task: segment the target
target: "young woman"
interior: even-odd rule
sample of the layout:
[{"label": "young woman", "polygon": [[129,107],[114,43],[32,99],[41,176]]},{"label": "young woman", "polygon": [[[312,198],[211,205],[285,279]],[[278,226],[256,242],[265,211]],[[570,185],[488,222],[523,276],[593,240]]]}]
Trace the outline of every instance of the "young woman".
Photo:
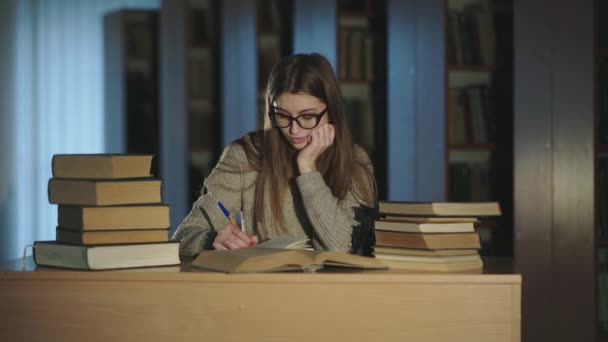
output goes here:
[{"label": "young woman", "polygon": [[[274,68],[269,78],[266,96],[267,114],[263,130],[248,134],[229,145],[224,151],[212,173],[205,180],[201,195],[194,204],[191,212],[179,226],[173,238],[180,241],[180,257],[184,260],[194,257],[204,249],[231,249],[248,247],[258,242],[282,235],[307,236],[315,249],[348,251],[353,227],[357,225],[353,208],[361,205],[374,206],[376,201],[376,191],[371,163],[366,153],[352,142],[345,116],[340,89],[331,66],[325,58],[318,54],[298,54],[286,57]],[[219,207],[220,201],[232,215],[242,211],[245,224],[243,228],[230,222]]]}]

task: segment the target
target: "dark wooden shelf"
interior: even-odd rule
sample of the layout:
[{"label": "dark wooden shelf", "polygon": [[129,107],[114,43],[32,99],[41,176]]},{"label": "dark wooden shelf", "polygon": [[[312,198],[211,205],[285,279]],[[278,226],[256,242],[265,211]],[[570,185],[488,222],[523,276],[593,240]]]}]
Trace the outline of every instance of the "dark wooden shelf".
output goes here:
[{"label": "dark wooden shelf", "polygon": [[450,64],[447,66],[448,72],[484,72],[488,73],[490,72],[494,72],[496,68],[495,65],[476,65],[456,64]]},{"label": "dark wooden shelf", "polygon": [[190,46],[190,49],[193,50],[210,50],[212,47],[212,45],[208,43],[200,44],[199,44],[192,42]]},{"label": "dark wooden shelf", "polygon": [[366,10],[356,11],[352,10],[346,11],[339,10],[339,17],[342,18],[350,18],[357,17],[355,18],[365,17],[369,17],[373,15],[373,12],[370,10]]},{"label": "dark wooden shelf", "polygon": [[453,150],[495,150],[497,145],[490,143],[487,144],[450,144],[448,145],[448,149]]},{"label": "dark wooden shelf", "polygon": [[280,37],[281,33],[280,29],[276,29],[262,28],[263,29],[258,29],[258,36],[265,36]]},{"label": "dark wooden shelf", "polygon": [[597,147],[597,152],[601,155],[608,156],[608,144],[598,144]]}]

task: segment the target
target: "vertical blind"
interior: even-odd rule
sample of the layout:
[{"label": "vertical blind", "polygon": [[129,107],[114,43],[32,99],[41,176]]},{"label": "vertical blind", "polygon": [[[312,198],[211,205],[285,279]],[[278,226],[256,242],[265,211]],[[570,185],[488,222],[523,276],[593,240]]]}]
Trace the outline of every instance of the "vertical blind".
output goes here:
[{"label": "vertical blind", "polygon": [[0,5],[0,55],[3,65],[0,69],[0,104],[2,144],[0,158],[0,261],[10,260],[20,256],[25,245],[37,240],[55,239],[56,206],[48,204],[47,183],[51,175],[51,157],[57,153],[104,153],[103,62],[103,15],[111,11],[123,8],[159,9],[160,0],[3,0]]}]

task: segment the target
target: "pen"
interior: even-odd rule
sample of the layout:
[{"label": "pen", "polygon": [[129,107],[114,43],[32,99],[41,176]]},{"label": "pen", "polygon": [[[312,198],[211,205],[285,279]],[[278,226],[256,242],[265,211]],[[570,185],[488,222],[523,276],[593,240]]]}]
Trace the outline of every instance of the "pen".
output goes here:
[{"label": "pen", "polygon": [[[232,224],[236,224],[236,222],[234,218],[230,213],[224,206],[220,201],[218,201],[218,205],[226,217],[229,219]],[[244,220],[243,215],[241,210],[240,214],[241,224],[241,231],[245,232],[244,231]],[[255,245],[254,239],[249,241],[249,246],[251,247]]]},{"label": "pen", "polygon": [[[241,226],[241,231],[244,232],[246,231],[245,220],[244,215],[242,211],[239,212],[240,216]],[[250,248],[251,247],[255,245],[255,241],[252,239],[250,239],[249,244]]]},{"label": "pen", "polygon": [[245,219],[242,211],[239,212],[240,216],[241,225],[241,229],[244,233],[246,231],[245,224]]},{"label": "pen", "polygon": [[221,202],[218,201],[218,204],[220,208],[224,214],[230,221],[232,224],[236,224],[236,222],[234,218],[230,213],[224,206]]}]

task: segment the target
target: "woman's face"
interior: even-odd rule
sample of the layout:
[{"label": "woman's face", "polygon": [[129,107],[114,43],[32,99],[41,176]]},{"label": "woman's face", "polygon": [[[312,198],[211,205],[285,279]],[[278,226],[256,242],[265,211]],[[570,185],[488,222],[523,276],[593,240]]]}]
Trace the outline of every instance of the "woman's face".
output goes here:
[{"label": "woman's face", "polygon": [[279,128],[283,136],[291,145],[294,149],[299,150],[303,149],[309,142],[309,135],[318,127],[328,122],[328,113],[323,111],[327,109],[327,105],[318,98],[314,96],[302,93],[292,94],[294,93],[282,93],[275,101],[272,105],[274,113],[285,115],[295,119],[301,117],[298,119],[303,126],[308,127],[313,126],[317,121],[317,117],[310,115],[315,115],[323,113],[317,125],[310,129],[302,128],[294,119],[288,127]]}]

